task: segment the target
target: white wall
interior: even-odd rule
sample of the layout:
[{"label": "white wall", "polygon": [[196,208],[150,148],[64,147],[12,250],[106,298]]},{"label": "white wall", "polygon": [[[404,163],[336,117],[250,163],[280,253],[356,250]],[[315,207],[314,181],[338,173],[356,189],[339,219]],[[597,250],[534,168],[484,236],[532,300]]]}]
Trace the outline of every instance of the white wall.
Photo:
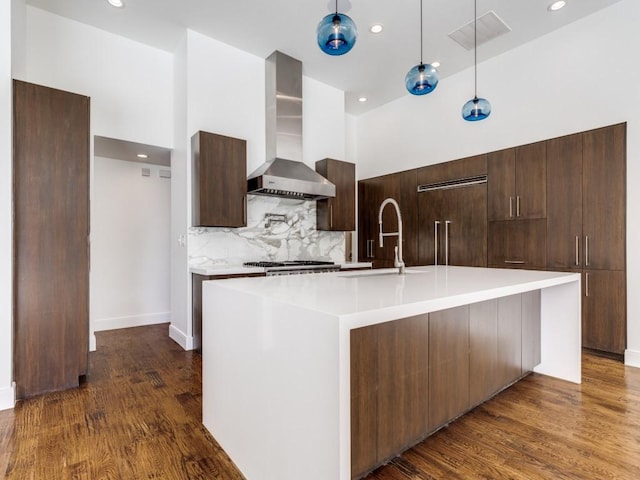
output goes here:
[{"label": "white wall", "polygon": [[640,217],[634,213],[640,205],[640,190],[635,186],[640,179],[640,86],[640,64],[634,60],[633,52],[640,51],[640,36],[636,30],[640,20],[640,1],[624,0],[606,9],[501,56],[480,64],[478,69],[479,95],[491,101],[493,112],[487,121],[472,123],[463,121],[460,116],[461,105],[473,96],[473,69],[442,80],[434,92],[424,97],[405,97],[358,118],[357,139],[358,176],[363,178],[445,161],[621,122],[628,121],[627,179],[627,244],[628,340],[627,363],[640,366],[640,298],[633,293],[640,290],[640,252],[634,247],[640,243]]},{"label": "white wall", "polygon": [[186,241],[188,227],[191,220],[187,209],[190,204],[188,194],[188,175],[190,171],[188,159],[188,148],[189,136],[187,132],[187,31],[174,53],[174,90],[173,94],[174,108],[174,137],[175,141],[171,159],[172,165],[171,200],[171,230],[172,234],[171,253],[171,316],[170,337],[184,348],[189,350],[193,348],[193,340],[190,323],[190,284],[191,276],[188,270],[188,261]]},{"label": "white wall", "polygon": [[[170,172],[170,168],[100,157],[96,157],[94,164],[94,189],[91,209],[92,219],[91,269],[92,287],[91,317],[94,331],[106,330],[166,322],[170,322],[170,220],[171,202],[170,179],[158,176],[161,170]],[[150,176],[142,176],[142,168],[150,169]]]},{"label": "white wall", "polygon": [[26,71],[27,77],[23,80],[86,95],[91,97],[91,128],[92,134],[167,147],[171,147],[173,143],[173,60],[171,54],[127,39],[81,23],[27,6],[27,60]]},{"label": "white wall", "polygon": [[12,12],[12,2],[0,2],[0,411],[14,406],[14,390],[12,384],[13,377],[12,364],[12,257],[12,81],[11,28]]}]

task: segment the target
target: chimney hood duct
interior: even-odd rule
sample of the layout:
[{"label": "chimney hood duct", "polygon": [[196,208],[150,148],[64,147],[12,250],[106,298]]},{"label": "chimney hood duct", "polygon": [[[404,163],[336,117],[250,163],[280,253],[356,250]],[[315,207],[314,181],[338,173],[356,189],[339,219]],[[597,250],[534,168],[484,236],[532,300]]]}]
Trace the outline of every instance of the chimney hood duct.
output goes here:
[{"label": "chimney hood duct", "polygon": [[335,197],[335,185],[302,162],[302,62],[277,51],[266,58],[266,138],[267,162],[248,176],[248,193],[306,200],[314,200]]}]

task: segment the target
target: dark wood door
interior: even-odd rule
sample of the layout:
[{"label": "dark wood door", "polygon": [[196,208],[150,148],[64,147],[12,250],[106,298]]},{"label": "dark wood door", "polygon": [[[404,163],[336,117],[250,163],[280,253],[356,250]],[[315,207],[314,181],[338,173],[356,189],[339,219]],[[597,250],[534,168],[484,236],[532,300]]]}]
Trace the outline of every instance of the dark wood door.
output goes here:
[{"label": "dark wood door", "polygon": [[355,223],[355,164],[331,159],[324,159],[316,163],[316,171],[336,185],[336,196],[332,198],[320,200],[316,201],[317,211],[317,230],[342,231],[352,231],[356,230]]},{"label": "dark wood door", "polygon": [[194,134],[191,140],[193,169],[192,174],[192,214],[194,226],[242,227],[246,225],[246,204],[247,184],[246,161],[246,141],[207,132],[200,131]]},{"label": "dark wood door", "polygon": [[397,320],[378,325],[378,404],[377,408],[378,416],[377,436],[378,440],[378,465],[419,441],[429,429],[428,388],[429,363],[428,346],[429,325],[428,314]]},{"label": "dark wood door", "polygon": [[487,195],[488,217],[488,221],[499,220],[507,220],[515,218],[515,193],[516,189],[515,178],[515,162],[516,156],[514,148],[511,148],[487,154],[487,179],[488,191]]},{"label": "dark wood door", "polygon": [[588,348],[621,355],[625,353],[626,343],[626,275],[624,271],[586,270],[583,275],[583,304],[582,327],[582,346]]},{"label": "dark wood door", "polygon": [[378,392],[378,326],[371,326],[351,330],[350,337],[350,371],[351,415],[351,472],[352,478],[359,478],[377,465]]},{"label": "dark wood door", "polygon": [[487,193],[486,184],[481,184],[456,188],[434,190],[418,193],[418,260],[421,265],[437,264],[442,265],[475,266],[487,266]]},{"label": "dark wood door", "polygon": [[522,347],[521,340],[522,332],[521,295],[517,294],[512,296],[504,297],[498,299],[498,364],[495,373],[499,386],[505,386],[510,384],[521,376],[522,360]]},{"label": "dark wood door", "polygon": [[[385,237],[383,247],[379,242],[379,226],[378,217],[381,204],[387,198],[394,198],[399,203],[403,226],[403,258],[407,266],[418,265],[417,240],[417,188],[416,169],[359,181],[359,227],[364,235],[359,234],[359,259],[372,262],[374,268],[380,268],[393,267],[394,259],[394,250],[397,244],[397,237]],[[393,206],[387,204],[382,215],[384,232],[398,232],[397,214]]]},{"label": "dark wood door", "polygon": [[14,374],[18,399],[46,392],[73,387],[79,385],[79,377],[88,373],[89,300],[89,97],[14,80],[13,126],[14,142],[13,175],[14,191]]},{"label": "dark wood door", "polygon": [[546,264],[546,219],[541,219],[528,220],[502,221],[489,222],[488,229],[488,265],[494,267],[523,268],[544,268]]},{"label": "dark wood door", "polygon": [[546,218],[546,142],[543,141],[526,145],[516,148],[515,161],[515,218],[523,219]]},{"label": "dark wood door", "polygon": [[496,372],[498,368],[498,300],[494,299],[470,305],[469,322],[469,406],[473,407],[483,402],[493,394],[501,387]]},{"label": "dark wood door", "polygon": [[547,141],[547,267],[553,269],[581,268],[584,258],[582,228],[582,167],[583,163],[582,154],[582,134],[575,134]]},{"label": "dark wood door", "polygon": [[429,363],[430,367],[429,376],[429,422],[432,427],[443,425],[467,410],[469,406],[469,306],[463,306],[435,312],[429,314]]},{"label": "dark wood door", "polygon": [[626,123],[583,133],[583,227],[585,256],[584,267],[588,269],[625,270],[626,174]]}]

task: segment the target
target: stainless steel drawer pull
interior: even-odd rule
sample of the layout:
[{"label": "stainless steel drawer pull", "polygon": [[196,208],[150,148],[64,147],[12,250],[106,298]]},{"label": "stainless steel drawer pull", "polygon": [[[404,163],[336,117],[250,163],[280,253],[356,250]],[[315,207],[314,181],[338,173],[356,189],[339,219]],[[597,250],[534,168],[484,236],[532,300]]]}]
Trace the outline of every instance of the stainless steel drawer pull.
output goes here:
[{"label": "stainless steel drawer pull", "polygon": [[449,226],[451,223],[451,221],[447,220],[445,222],[445,265],[449,266]]},{"label": "stainless steel drawer pull", "polygon": [[520,196],[517,196],[516,199],[516,216],[519,217],[520,217]]},{"label": "stainless steel drawer pull", "polygon": [[440,221],[434,221],[434,265],[438,266],[438,232]]},{"label": "stainless steel drawer pull", "polygon": [[504,263],[507,264],[525,264],[526,262],[522,260],[504,260]]},{"label": "stainless steel drawer pull", "polygon": [[580,236],[576,236],[575,239],[575,265],[578,266],[580,265],[579,254],[579,242]]},{"label": "stainless steel drawer pull", "polygon": [[510,218],[513,217],[513,198],[511,195],[509,198],[509,216]]},{"label": "stainless steel drawer pull", "polygon": [[585,296],[588,297],[589,295],[589,274],[587,271],[585,274]]}]

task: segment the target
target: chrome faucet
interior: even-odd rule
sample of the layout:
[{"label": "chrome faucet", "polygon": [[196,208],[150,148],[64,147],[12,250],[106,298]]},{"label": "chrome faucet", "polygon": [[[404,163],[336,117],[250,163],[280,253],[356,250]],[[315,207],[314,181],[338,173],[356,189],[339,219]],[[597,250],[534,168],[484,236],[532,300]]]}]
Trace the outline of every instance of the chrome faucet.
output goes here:
[{"label": "chrome faucet", "polygon": [[[394,263],[394,267],[399,269],[399,274],[405,274],[405,264],[402,257],[402,222],[400,209],[396,200],[392,198],[387,198],[382,203],[379,210],[379,241],[380,247],[384,247],[384,236],[398,236],[397,244],[394,250],[395,254]],[[398,227],[398,232],[383,232],[383,223],[382,216],[384,208],[389,203],[393,205],[396,211]]]}]

